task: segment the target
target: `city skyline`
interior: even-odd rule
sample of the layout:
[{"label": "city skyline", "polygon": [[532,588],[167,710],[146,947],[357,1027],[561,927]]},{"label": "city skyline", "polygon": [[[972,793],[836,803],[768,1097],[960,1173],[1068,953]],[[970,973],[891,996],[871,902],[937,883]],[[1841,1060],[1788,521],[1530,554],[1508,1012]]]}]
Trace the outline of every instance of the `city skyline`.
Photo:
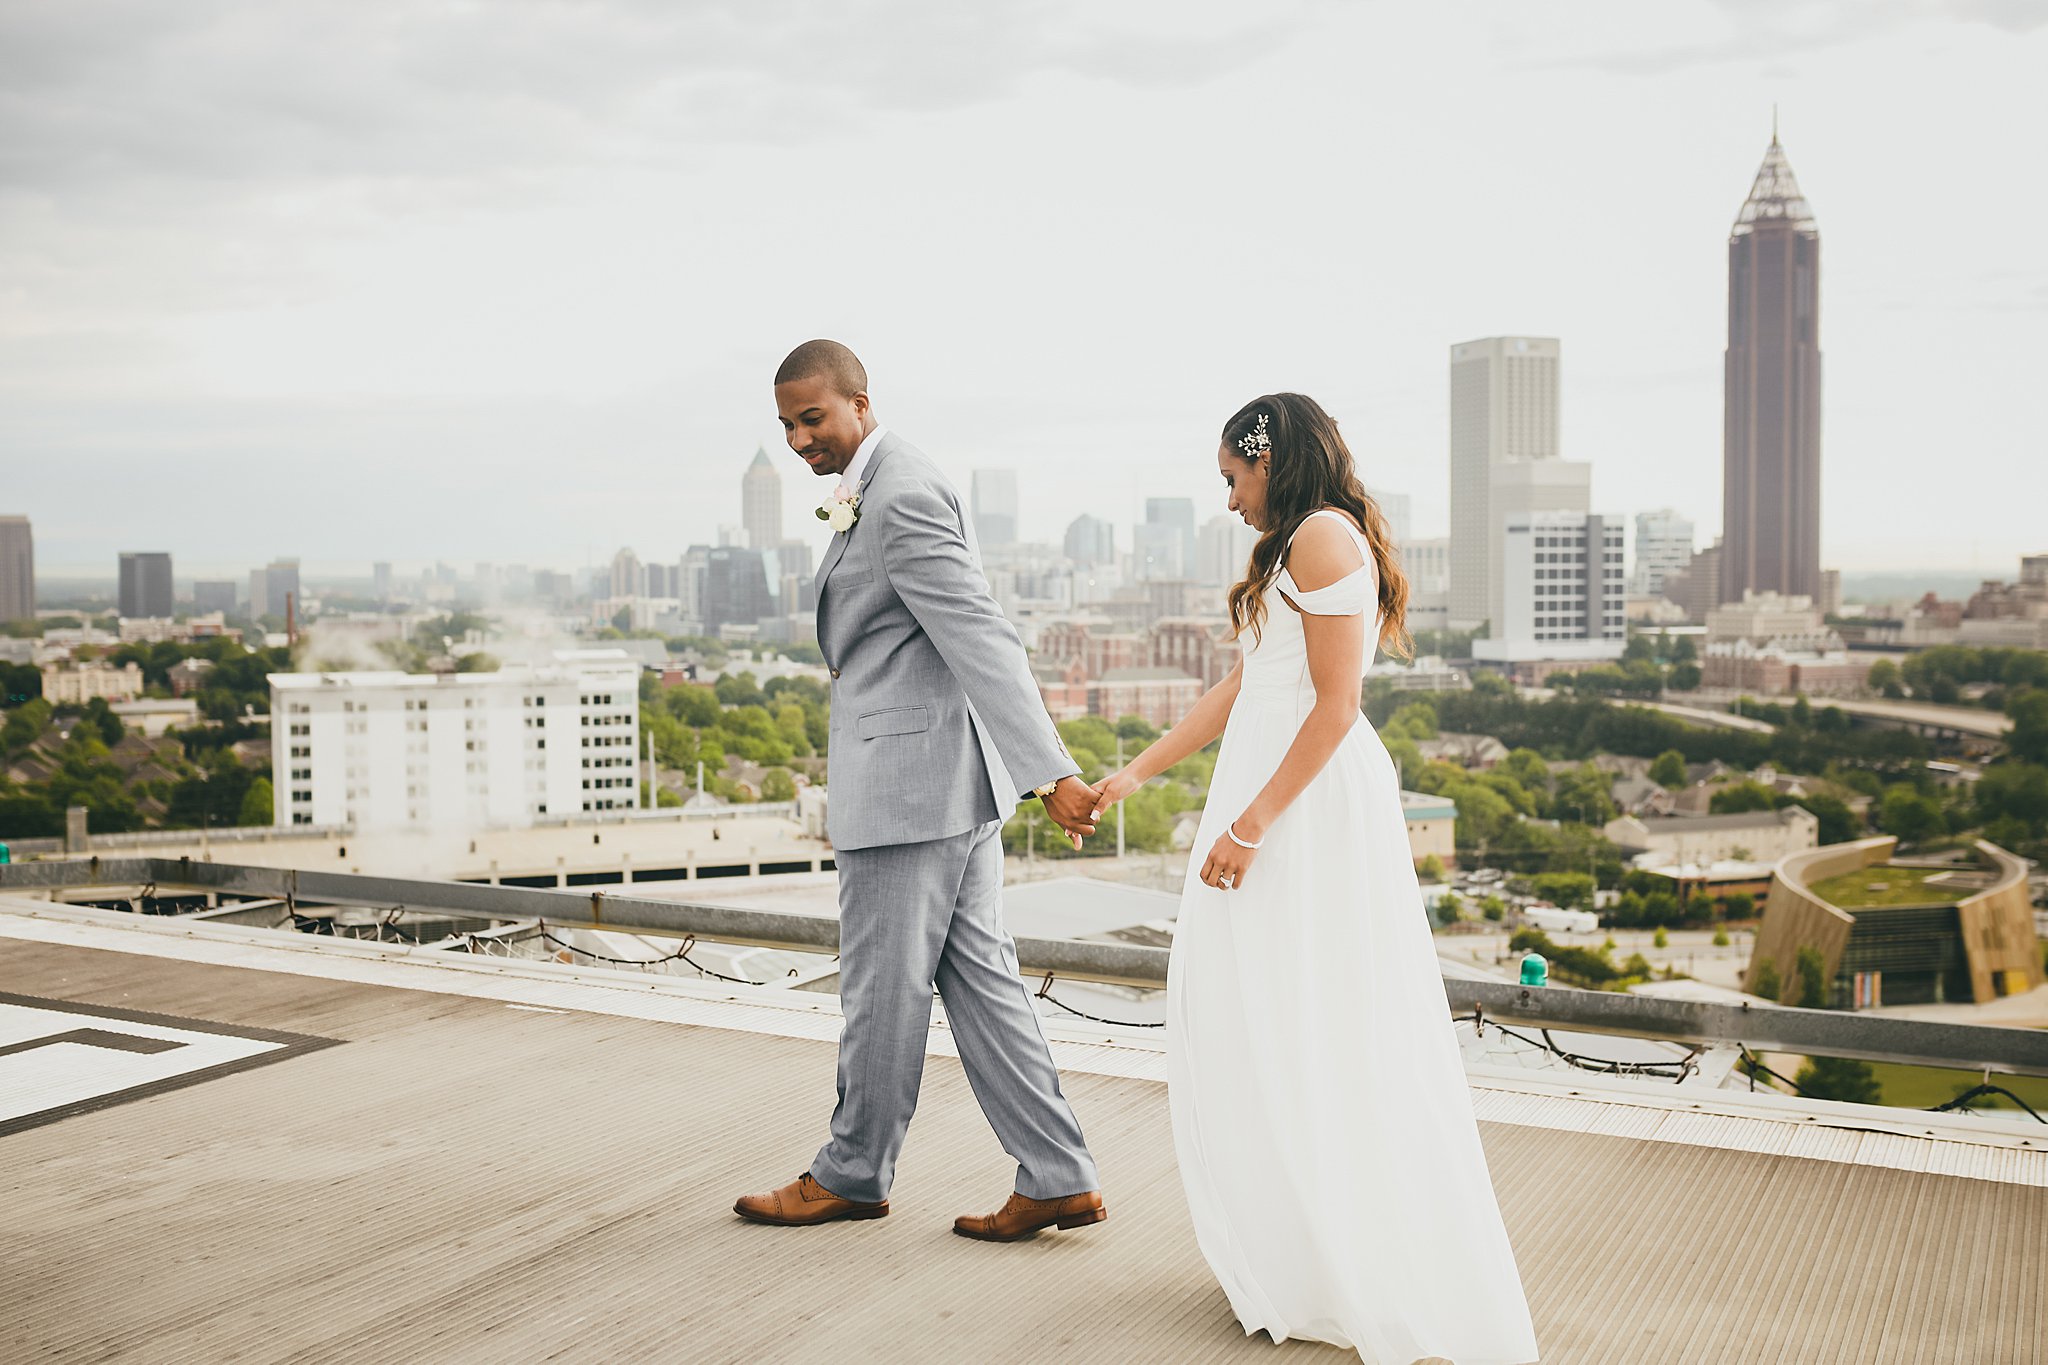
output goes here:
[{"label": "city skyline", "polygon": [[[4,113],[18,155],[0,189],[0,270],[16,292],[0,328],[0,448],[10,456],[9,512],[34,518],[44,576],[105,575],[122,547],[170,542],[182,565],[213,571],[162,519],[242,526],[310,565],[426,557],[561,565],[715,541],[719,516],[694,506],[694,489],[725,486],[761,444],[777,463],[795,536],[824,491],[778,443],[766,376],[796,339],[839,335],[868,361],[879,417],[942,461],[965,490],[976,467],[1019,469],[1021,535],[1052,542],[1077,510],[1132,525],[1148,497],[1194,497],[1200,519],[1220,510],[1214,430],[1249,395],[1280,386],[1312,393],[1342,421],[1369,484],[1412,497],[1418,537],[1448,529],[1444,347],[1471,336],[1554,335],[1571,350],[1561,400],[1563,451],[1600,469],[1599,505],[1618,516],[1666,506],[1718,528],[1727,224],[1782,108],[1803,183],[1830,219],[1824,551],[1830,567],[1998,570],[2039,547],[2022,499],[1923,504],[1900,526],[1897,494],[1939,467],[1945,487],[1990,489],[2021,478],[2048,434],[2026,395],[2048,279],[2030,236],[2044,191],[2008,161],[2044,130],[2028,77],[2048,54],[2048,27],[2018,8],[1809,6],[1795,15],[1719,7],[1384,13],[1302,3],[1256,19],[1173,9],[1173,24],[992,9],[979,37],[944,27],[883,50],[826,8],[745,20],[737,36],[595,3],[526,26],[398,15],[396,35],[420,60],[384,82],[374,7],[334,10],[317,45],[263,19],[200,5],[139,25],[94,22],[86,10],[15,11],[0,30],[32,92]],[[812,253],[817,220],[782,201],[806,167],[858,147],[866,170],[831,208],[839,252],[863,269],[824,297],[792,262]],[[835,106],[829,126],[795,113],[766,53],[797,42],[841,41],[860,56],[815,95]],[[1954,209],[1899,168],[1929,164],[1973,188],[1973,252],[1946,251]],[[1257,184],[1325,183],[1333,155],[1345,166],[1322,213],[1258,212]],[[1192,184],[1235,206],[1160,230],[1157,205]],[[1427,214],[1384,212],[1390,186],[1429,197]],[[76,498],[81,472],[133,498]],[[452,66],[487,36],[504,62]],[[1881,75],[1904,61],[1917,72],[1909,100]],[[305,97],[303,118],[266,115],[286,95]],[[1125,146],[1134,136],[1153,150],[1134,174]]]}]

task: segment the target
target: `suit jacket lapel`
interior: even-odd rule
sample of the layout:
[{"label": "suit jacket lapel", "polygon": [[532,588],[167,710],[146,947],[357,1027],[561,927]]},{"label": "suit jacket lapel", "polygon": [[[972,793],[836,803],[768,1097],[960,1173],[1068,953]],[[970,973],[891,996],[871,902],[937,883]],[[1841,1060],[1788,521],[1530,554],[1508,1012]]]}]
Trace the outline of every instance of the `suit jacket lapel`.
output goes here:
[{"label": "suit jacket lapel", "polygon": [[[814,579],[814,596],[819,623],[819,632],[822,637],[827,609],[827,580],[843,555],[851,536],[858,528],[858,524],[847,532],[835,533]],[[875,474],[886,457],[898,443],[898,438],[893,431],[885,434],[870,456],[862,472],[861,482],[854,492],[865,501],[866,491],[872,487]]]}]

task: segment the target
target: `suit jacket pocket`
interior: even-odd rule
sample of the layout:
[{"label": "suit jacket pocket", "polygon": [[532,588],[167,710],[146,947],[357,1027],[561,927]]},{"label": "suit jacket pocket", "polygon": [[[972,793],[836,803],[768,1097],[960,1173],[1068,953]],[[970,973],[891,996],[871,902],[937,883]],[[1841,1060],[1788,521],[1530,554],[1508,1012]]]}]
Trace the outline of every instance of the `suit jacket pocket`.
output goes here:
[{"label": "suit jacket pocket", "polygon": [[836,571],[826,580],[830,586],[845,587],[867,583],[874,578],[874,570],[869,569],[853,571]]},{"label": "suit jacket pocket", "polygon": [[911,706],[868,712],[858,717],[856,724],[857,735],[864,740],[885,736],[924,732],[930,728],[930,709],[924,706]]}]

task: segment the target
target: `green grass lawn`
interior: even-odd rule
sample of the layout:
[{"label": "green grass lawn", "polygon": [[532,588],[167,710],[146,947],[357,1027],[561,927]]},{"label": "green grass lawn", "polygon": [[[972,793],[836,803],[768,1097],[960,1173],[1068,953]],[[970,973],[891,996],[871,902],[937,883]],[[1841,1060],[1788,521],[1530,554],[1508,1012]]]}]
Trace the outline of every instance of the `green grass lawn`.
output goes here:
[{"label": "green grass lawn", "polygon": [[1880,865],[1810,883],[1808,889],[1823,900],[1844,909],[1950,903],[1962,899],[1968,892],[1968,888],[1927,884],[1927,879],[1941,874],[1940,870]]},{"label": "green grass lawn", "polygon": [[[1984,1078],[1979,1072],[1880,1062],[1870,1064],[1881,1088],[1882,1103],[1903,1108],[1928,1108],[1952,1099],[1956,1094],[1977,1084]],[[2037,1112],[2048,1118],[2048,1078],[1992,1074],[1989,1081],[2019,1095]],[[1971,1101],[1971,1108],[1997,1108],[2019,1113],[2017,1107],[2001,1096],[1985,1096]]]}]

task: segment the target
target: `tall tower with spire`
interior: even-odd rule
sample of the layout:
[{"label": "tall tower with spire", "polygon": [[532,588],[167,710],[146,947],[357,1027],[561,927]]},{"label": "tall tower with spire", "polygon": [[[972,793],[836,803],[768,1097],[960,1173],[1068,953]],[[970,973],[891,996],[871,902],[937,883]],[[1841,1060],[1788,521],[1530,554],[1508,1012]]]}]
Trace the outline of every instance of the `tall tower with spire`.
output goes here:
[{"label": "tall tower with spire", "polygon": [[757,452],[742,478],[742,521],[749,547],[758,550],[773,550],[784,541],[781,479],[764,448],[757,448]]},{"label": "tall tower with spire", "polygon": [[1818,339],[1820,240],[1812,209],[1800,190],[1775,130],[1772,142],[1729,235],[1729,339],[1725,357],[1723,537],[1720,594],[1722,601],[1738,601],[1747,589],[1820,598],[1821,353]]}]

